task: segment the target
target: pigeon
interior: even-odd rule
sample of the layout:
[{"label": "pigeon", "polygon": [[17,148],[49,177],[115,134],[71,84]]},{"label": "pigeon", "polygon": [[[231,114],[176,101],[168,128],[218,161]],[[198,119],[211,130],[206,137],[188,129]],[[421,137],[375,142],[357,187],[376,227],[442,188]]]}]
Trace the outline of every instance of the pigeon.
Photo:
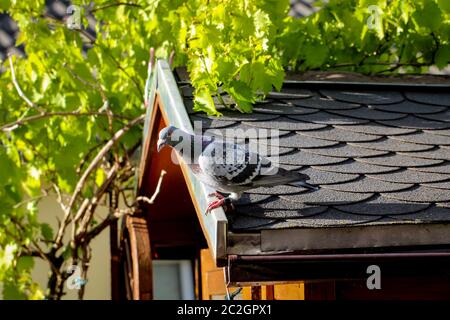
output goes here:
[{"label": "pigeon", "polygon": [[[244,191],[260,187],[271,187],[286,184],[304,187],[311,190],[319,190],[318,186],[307,183],[309,176],[301,173],[280,168],[267,158],[255,152],[251,152],[246,145],[236,144],[220,140],[214,136],[202,135],[194,135],[173,126],[169,126],[160,130],[157,145],[158,153],[165,146],[170,146],[178,153],[186,164],[200,181],[216,190],[216,192],[207,196],[215,195],[218,199],[208,204],[206,214],[216,208],[229,204],[239,199]],[[228,194],[225,198],[220,192]]]}]

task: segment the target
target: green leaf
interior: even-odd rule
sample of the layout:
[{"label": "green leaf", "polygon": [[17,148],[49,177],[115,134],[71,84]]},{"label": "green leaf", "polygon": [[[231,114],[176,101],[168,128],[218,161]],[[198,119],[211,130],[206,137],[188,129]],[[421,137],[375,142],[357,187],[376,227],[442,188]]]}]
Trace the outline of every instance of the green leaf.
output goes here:
[{"label": "green leaf", "polygon": [[6,300],[24,300],[28,297],[26,295],[17,288],[17,286],[11,283],[4,283],[3,292],[3,298]]},{"label": "green leaf", "polygon": [[248,113],[252,111],[252,104],[256,102],[255,96],[252,90],[248,85],[241,81],[237,80],[232,80],[226,89],[229,93],[236,103],[239,110]]},{"label": "green leaf", "polygon": [[450,1],[446,0],[437,0],[440,8],[445,12],[448,13],[450,13]]},{"label": "green leaf", "polygon": [[41,226],[41,233],[45,240],[49,241],[53,240],[54,235],[53,234],[53,230],[50,225],[46,223],[42,223]]},{"label": "green leaf", "polygon": [[218,74],[218,77],[222,79],[228,79],[232,77],[235,73],[236,71],[236,67],[232,60],[225,56],[221,56],[223,57],[217,57],[217,63],[216,61],[217,66],[216,70]]},{"label": "green leaf", "polygon": [[1,0],[0,3],[0,11],[7,11],[11,5],[11,1],[9,0]]},{"label": "green leaf", "polygon": [[442,69],[446,67],[450,64],[450,46],[448,43],[447,45],[443,45],[438,49],[436,54],[435,59],[436,66],[440,69]]},{"label": "green leaf", "polygon": [[24,257],[20,257],[17,261],[17,263],[16,267],[19,272],[31,271],[33,269],[34,265],[34,258],[32,257],[26,256],[22,256]]},{"label": "green leaf", "polygon": [[97,186],[101,186],[105,180],[105,173],[103,169],[99,168],[96,171],[95,178],[95,182]]},{"label": "green leaf", "polygon": [[70,245],[67,245],[64,250],[62,254],[62,258],[63,256],[64,260],[66,260],[71,257],[73,249],[72,251],[72,247],[71,249]]},{"label": "green leaf", "polygon": [[272,85],[274,86],[277,91],[280,91],[284,81],[285,73],[282,65],[280,61],[275,59],[271,59],[268,66],[267,73],[269,76],[271,80]]},{"label": "green leaf", "polygon": [[441,11],[436,2],[429,0],[426,1],[424,1],[423,7],[421,7],[414,12],[413,17],[417,24],[419,28],[426,28],[432,31],[436,31],[442,22]]},{"label": "green leaf", "polygon": [[314,44],[306,45],[303,49],[303,53],[305,57],[306,61],[305,60],[305,65],[310,68],[316,68],[321,66],[326,60],[329,54],[328,51],[328,47],[325,45],[320,44],[316,43],[312,43]]},{"label": "green leaf", "polygon": [[212,100],[211,94],[209,90],[205,88],[203,88],[196,91],[194,102],[194,110],[199,111],[203,111],[209,114],[210,115],[220,115],[220,113],[216,110],[213,99]]}]

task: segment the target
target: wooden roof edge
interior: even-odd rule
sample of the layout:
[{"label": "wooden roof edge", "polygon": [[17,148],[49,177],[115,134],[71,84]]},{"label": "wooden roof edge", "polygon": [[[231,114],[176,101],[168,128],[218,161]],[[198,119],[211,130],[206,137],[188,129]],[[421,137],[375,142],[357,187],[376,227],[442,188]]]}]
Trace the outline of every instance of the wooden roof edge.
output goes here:
[{"label": "wooden roof edge", "polygon": [[[156,112],[155,107],[155,102],[157,95],[162,102],[161,111],[162,115],[167,125],[172,125],[189,132],[194,131],[173,74],[169,65],[166,60],[158,60],[156,64],[150,89],[143,135],[143,145],[145,146],[147,139],[152,139],[151,134],[149,131],[152,126],[151,121],[155,119],[152,113]],[[211,188],[201,183],[184,164],[181,164],[186,182],[196,209],[198,218],[213,256],[216,261],[227,259],[227,242],[228,222],[224,210],[221,208],[214,209],[210,214],[205,215],[206,209],[208,205],[208,199],[207,195],[215,191]],[[146,161],[147,157],[144,153],[149,151],[143,148],[143,153],[140,161]],[[146,172],[139,172],[140,177],[146,175]],[[147,167],[141,164],[141,168]]]}]

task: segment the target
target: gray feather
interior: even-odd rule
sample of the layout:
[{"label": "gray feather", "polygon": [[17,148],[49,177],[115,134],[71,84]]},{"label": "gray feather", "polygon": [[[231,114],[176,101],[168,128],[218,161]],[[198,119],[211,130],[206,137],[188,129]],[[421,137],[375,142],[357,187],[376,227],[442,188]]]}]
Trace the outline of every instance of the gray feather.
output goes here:
[{"label": "gray feather", "polygon": [[[197,145],[201,146],[201,152],[197,154],[180,152],[180,154],[186,162],[191,168],[194,174],[204,183],[219,191],[233,194],[236,198],[243,192],[250,189],[261,187],[270,187],[285,184],[291,184],[308,188],[316,191],[318,187],[305,182],[310,176],[296,172],[283,169],[277,166],[267,158],[249,150],[247,146],[232,143],[219,140],[209,136],[204,136],[192,135],[179,129],[171,134],[174,136],[182,135],[184,142],[188,141],[192,146]],[[173,146],[176,143],[168,143]]]}]

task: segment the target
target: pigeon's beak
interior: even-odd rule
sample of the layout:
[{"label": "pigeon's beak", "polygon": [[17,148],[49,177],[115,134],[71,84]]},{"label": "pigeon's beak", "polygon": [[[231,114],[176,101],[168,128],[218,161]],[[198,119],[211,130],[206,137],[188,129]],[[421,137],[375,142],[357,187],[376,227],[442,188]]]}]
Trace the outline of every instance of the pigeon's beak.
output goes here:
[{"label": "pigeon's beak", "polygon": [[167,144],[165,140],[161,139],[158,139],[157,144],[157,150],[159,153],[161,149]]}]

